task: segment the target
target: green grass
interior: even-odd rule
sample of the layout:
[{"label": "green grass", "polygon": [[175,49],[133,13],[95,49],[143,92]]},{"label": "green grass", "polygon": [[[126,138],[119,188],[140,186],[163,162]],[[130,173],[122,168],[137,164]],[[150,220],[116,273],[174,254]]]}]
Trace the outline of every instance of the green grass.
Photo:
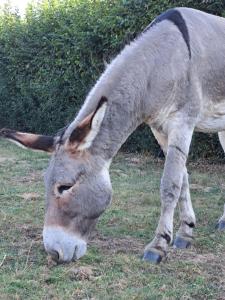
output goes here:
[{"label": "green grass", "polygon": [[[225,200],[224,194],[225,186],[224,174],[225,166],[221,165],[210,165],[203,162],[199,165],[190,164],[188,168],[191,172],[190,178],[192,199],[198,222],[195,232],[195,243],[190,249],[182,251],[170,249],[166,263],[155,266],[142,261],[141,257],[144,247],[153,237],[160,213],[159,184],[163,166],[163,162],[154,160],[151,156],[146,156],[126,154],[119,154],[112,165],[111,174],[114,191],[113,201],[111,206],[102,216],[94,233],[88,249],[87,255],[78,261],[65,265],[54,266],[48,258],[44,250],[42,240],[42,229],[44,213],[44,188],[42,180],[43,172],[48,163],[48,155],[22,150],[5,141],[0,141],[0,176],[1,180],[0,195],[0,299],[116,299],[199,299],[225,299],[225,233],[218,233],[215,229],[215,223],[222,213]],[[77,271],[81,266],[91,272],[89,276],[83,276]],[[178,215],[176,212],[175,229],[179,228]]]}]

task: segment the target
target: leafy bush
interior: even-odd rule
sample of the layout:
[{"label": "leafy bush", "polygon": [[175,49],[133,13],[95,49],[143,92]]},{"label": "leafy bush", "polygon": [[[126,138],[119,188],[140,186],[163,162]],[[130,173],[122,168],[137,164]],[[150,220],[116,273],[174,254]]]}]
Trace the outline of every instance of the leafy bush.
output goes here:
[{"label": "leafy bush", "polygon": [[[187,6],[197,8],[220,15],[225,15],[225,6],[224,1],[175,1],[163,0],[159,1],[141,0],[44,0],[36,5],[29,5],[24,20],[19,16],[17,12],[9,6],[1,9],[0,14],[0,127],[5,126],[28,131],[46,133],[53,133],[71,121],[83,102],[86,95],[104,69],[104,61],[109,62],[124,46],[146,27],[154,17],[168,8],[178,6]],[[142,125],[128,140],[123,149],[131,151],[151,150],[158,156],[159,150],[156,142],[152,136],[149,129]],[[213,137],[198,135],[194,138],[195,153],[205,156],[221,153],[217,139]],[[201,143],[205,138],[208,142],[203,150]]]}]

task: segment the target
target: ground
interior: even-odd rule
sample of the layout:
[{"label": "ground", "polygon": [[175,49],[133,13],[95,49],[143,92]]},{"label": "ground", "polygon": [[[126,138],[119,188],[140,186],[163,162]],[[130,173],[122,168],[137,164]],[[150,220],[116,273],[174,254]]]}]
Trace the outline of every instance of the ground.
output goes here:
[{"label": "ground", "polygon": [[[130,299],[145,300],[174,299],[202,299],[225,300],[225,232],[221,233],[217,232],[215,228],[216,222],[222,213],[225,200],[225,181],[224,177],[225,165],[221,164],[210,164],[203,161],[199,163],[189,163],[188,169],[190,173],[191,193],[197,218],[197,225],[194,244],[189,250],[177,250],[170,248],[166,262],[159,265],[153,265],[141,260],[144,247],[154,235],[160,211],[159,186],[163,165],[163,160],[157,160],[149,155],[119,154],[112,163],[111,174],[114,192],[112,205],[102,216],[95,231],[92,236],[86,256],[75,262],[65,265],[55,265],[44,251],[42,240],[42,231],[44,211],[44,187],[42,179],[44,170],[48,163],[48,155],[23,150],[5,141],[0,141],[0,283],[0,299],[93,299]],[[175,218],[175,229],[178,229],[178,214]]]}]

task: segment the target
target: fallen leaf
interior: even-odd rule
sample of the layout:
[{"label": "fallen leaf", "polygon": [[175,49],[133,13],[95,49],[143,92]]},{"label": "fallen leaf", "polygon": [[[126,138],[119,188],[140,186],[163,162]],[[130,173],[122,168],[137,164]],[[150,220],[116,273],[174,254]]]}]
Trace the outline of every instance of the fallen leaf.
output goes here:
[{"label": "fallen leaf", "polygon": [[29,193],[24,193],[19,195],[19,197],[23,198],[25,200],[30,200],[39,198],[41,196],[37,193],[33,192]]}]

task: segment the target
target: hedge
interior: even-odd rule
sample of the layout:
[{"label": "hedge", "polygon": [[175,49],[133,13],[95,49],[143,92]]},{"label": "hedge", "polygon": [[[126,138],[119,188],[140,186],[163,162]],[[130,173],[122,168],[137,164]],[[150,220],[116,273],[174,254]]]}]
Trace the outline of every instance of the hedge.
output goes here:
[{"label": "hedge", "polygon": [[[42,133],[52,134],[72,120],[82,104],[88,92],[104,69],[104,62],[108,62],[130,41],[134,38],[159,14],[170,7],[185,6],[196,8],[219,15],[225,16],[225,6],[224,1],[173,1],[165,0],[159,1],[137,0],[44,0],[36,4],[30,4],[27,9],[25,17],[21,18],[17,12],[8,5],[0,9],[0,127],[9,127],[21,130]],[[148,127],[142,125],[128,140],[122,148],[129,151],[151,151],[159,156],[160,150]],[[217,158],[222,156],[222,150],[215,135],[195,134],[192,145],[191,157],[212,157]]]}]

